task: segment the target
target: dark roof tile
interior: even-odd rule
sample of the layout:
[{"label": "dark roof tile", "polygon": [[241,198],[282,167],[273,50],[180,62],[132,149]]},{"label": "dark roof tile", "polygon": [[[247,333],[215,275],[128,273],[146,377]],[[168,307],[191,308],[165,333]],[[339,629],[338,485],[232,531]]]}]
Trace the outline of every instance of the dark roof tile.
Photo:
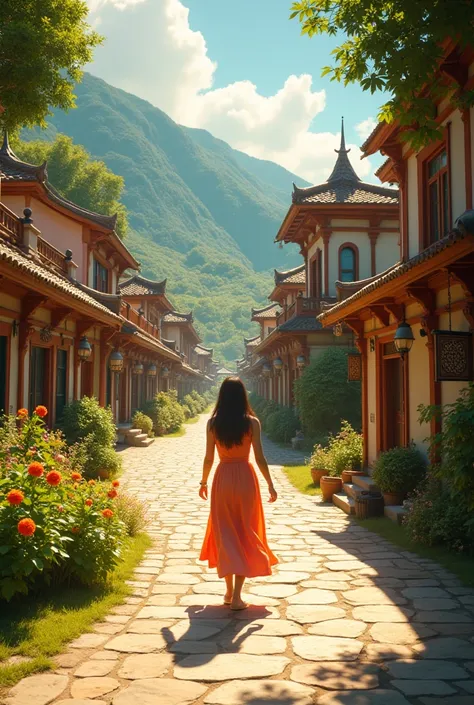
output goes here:
[{"label": "dark roof tile", "polygon": [[280,310],[280,306],[276,303],[272,303],[262,308],[252,308],[251,313],[253,319],[267,319],[276,318],[277,314]]},{"label": "dark roof tile", "polygon": [[299,284],[304,285],[306,282],[306,266],[303,262],[303,264],[290,270],[282,271],[274,270],[274,278],[276,286],[285,285],[290,285]]},{"label": "dark roof tile", "polygon": [[160,282],[147,279],[137,274],[124,281],[119,283],[119,288],[123,296],[150,296],[165,295],[167,279]]}]

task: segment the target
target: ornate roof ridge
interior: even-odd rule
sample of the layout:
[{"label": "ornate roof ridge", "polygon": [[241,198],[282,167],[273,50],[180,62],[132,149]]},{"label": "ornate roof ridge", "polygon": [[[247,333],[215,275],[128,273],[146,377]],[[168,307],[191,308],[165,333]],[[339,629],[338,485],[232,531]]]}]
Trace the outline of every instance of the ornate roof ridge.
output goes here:
[{"label": "ornate roof ridge", "polygon": [[118,289],[123,289],[131,284],[136,283],[142,284],[151,289],[160,289],[159,294],[164,294],[166,289],[167,278],[161,281],[151,280],[144,277],[141,274],[137,273],[120,282],[119,281]]},{"label": "ornate roof ridge", "polygon": [[261,308],[252,308],[251,311],[252,316],[258,315],[267,311],[273,308],[277,308],[279,307],[278,303],[274,302],[271,303]]},{"label": "ornate roof ridge", "polygon": [[213,348],[209,348],[199,343],[198,343],[194,346],[197,347],[198,347],[203,350],[210,353],[213,353]]},{"label": "ornate roof ridge", "polygon": [[175,310],[172,310],[163,315],[163,320],[164,320],[170,317],[176,317],[182,319],[183,321],[190,322],[192,323],[194,319],[193,318],[193,312],[191,311],[188,313],[181,313]]},{"label": "ornate roof ridge", "polygon": [[256,336],[249,338],[245,338],[244,336],[244,344],[248,344],[253,342],[261,337],[260,335],[256,335]]},{"label": "ornate roof ridge", "polygon": [[26,175],[31,176],[43,184],[47,179],[47,161],[40,165],[33,165],[23,161],[18,158],[11,148],[9,142],[8,132],[6,130],[4,133],[2,145],[0,149],[0,163],[5,162],[14,164],[19,171],[24,171]]},{"label": "ornate roof ridge", "polygon": [[101,292],[75,280],[74,279],[74,284],[83,291],[98,302],[105,306],[115,313],[120,314],[122,299],[121,294],[113,294]]},{"label": "ornate roof ridge", "polygon": [[306,265],[304,262],[302,264],[289,270],[284,271],[280,271],[274,268],[274,280],[276,284],[284,283],[285,279],[294,275],[298,274],[303,271],[305,271]]}]

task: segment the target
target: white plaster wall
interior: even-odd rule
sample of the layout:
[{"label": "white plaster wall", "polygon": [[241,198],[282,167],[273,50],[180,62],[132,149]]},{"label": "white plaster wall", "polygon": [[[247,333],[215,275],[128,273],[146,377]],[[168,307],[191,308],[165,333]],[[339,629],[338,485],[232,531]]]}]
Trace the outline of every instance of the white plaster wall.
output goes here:
[{"label": "white plaster wall", "polygon": [[10,358],[9,381],[9,413],[15,413],[17,409],[21,406],[18,399],[19,366],[18,364],[19,358],[19,337],[18,335],[14,337],[10,336]]},{"label": "white plaster wall", "polygon": [[[2,290],[0,299],[2,307],[16,313],[21,313],[21,299],[16,297],[11,296],[3,291]],[[11,319],[4,319],[9,322]]]},{"label": "white plaster wall", "polygon": [[329,242],[329,295],[336,296],[335,282],[338,278],[339,274],[339,260],[338,256],[340,246],[345,243],[353,243],[359,249],[359,268],[358,279],[364,279],[371,276],[371,265],[370,240],[367,233],[355,232],[348,231],[346,232],[332,232]]},{"label": "white plaster wall", "polygon": [[376,274],[380,273],[397,263],[400,259],[400,238],[398,232],[388,233],[384,232],[379,234],[376,244]]},{"label": "white plaster wall", "polygon": [[409,246],[409,256],[412,257],[418,253],[419,247],[419,226],[418,209],[417,162],[416,155],[412,155],[407,161],[407,178],[408,200],[408,224]]},{"label": "white plaster wall", "polygon": [[447,120],[451,122],[450,134],[451,190],[452,222],[453,226],[456,219],[466,210],[465,187],[465,166],[464,143],[464,124],[462,120],[460,111],[456,110]]},{"label": "white plaster wall", "polygon": [[84,269],[82,232],[82,225],[67,217],[59,213],[36,199],[32,199],[31,204],[32,214],[32,218],[35,225],[41,232],[43,238],[61,252],[63,253],[68,249],[72,250],[74,262],[78,265],[77,276],[80,281],[83,281]]},{"label": "white plaster wall", "polygon": [[429,424],[420,425],[418,421],[419,415],[417,408],[419,404],[430,404],[430,386],[429,353],[426,343],[426,339],[420,337],[420,324],[413,324],[412,328],[415,339],[412,349],[408,355],[409,395],[408,403],[410,440],[413,440],[418,447],[425,453],[427,449],[427,444],[426,439],[430,434],[430,429]]},{"label": "white plaster wall", "polygon": [[383,220],[380,222],[380,226],[384,228],[392,228],[396,231],[399,227],[399,222],[398,218],[393,220]]},{"label": "white plaster wall", "polygon": [[24,217],[23,211],[25,208],[25,197],[22,195],[2,195],[2,203],[8,207],[13,213],[20,217]]}]

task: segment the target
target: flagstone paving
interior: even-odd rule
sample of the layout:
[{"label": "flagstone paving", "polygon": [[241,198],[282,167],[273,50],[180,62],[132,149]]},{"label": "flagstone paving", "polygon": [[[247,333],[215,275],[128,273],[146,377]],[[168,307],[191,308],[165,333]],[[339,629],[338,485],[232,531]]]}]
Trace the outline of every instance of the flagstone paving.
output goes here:
[{"label": "flagstone paving", "polygon": [[366,531],[332,505],[325,505],[316,497],[301,496],[289,483],[279,465],[303,460],[295,452],[265,443],[279,497],[277,504],[265,506],[270,544],[281,560],[271,577],[248,580],[245,594],[252,607],[236,614],[222,604],[223,582],[197,559],[210,506],[198,498],[206,418],[197,423],[187,427],[185,437],[160,439],[148,448],[127,448],[122,453],[126,469],[122,483],[147,502],[151,519],[150,530],[154,543],[130,583],[132,595],[90,633],[72,642],[69,649],[56,659],[57,672],[32,676],[21,681],[0,701],[6,705],[265,705],[470,705],[474,704],[474,590],[462,587],[455,577],[432,561],[421,559]]}]

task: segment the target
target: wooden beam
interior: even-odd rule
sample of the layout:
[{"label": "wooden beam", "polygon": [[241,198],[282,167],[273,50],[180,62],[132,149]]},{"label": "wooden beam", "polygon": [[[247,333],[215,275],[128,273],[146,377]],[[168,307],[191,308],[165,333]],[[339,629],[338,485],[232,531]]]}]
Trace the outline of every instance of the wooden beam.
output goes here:
[{"label": "wooden beam", "polygon": [[397,324],[403,320],[404,314],[404,306],[393,301],[387,301],[382,304],[387,312],[394,317]]},{"label": "wooden beam", "polygon": [[64,307],[54,309],[51,313],[51,322],[50,324],[52,329],[59,327],[62,322],[72,313],[72,309]]},{"label": "wooden beam", "polygon": [[388,312],[383,304],[377,304],[372,304],[368,309],[372,315],[378,319],[383,327],[388,327],[390,324],[390,313]]},{"label": "wooden beam", "polygon": [[455,262],[448,267],[448,271],[456,278],[461,285],[466,296],[470,297],[474,297],[474,262],[470,261],[462,262]]},{"label": "wooden beam", "polygon": [[21,303],[21,317],[23,321],[29,319],[38,308],[47,301],[47,297],[42,295],[30,292],[26,296],[22,298]]},{"label": "wooden beam", "polygon": [[424,312],[428,315],[434,311],[436,307],[436,295],[434,291],[423,285],[411,285],[406,287],[406,292],[409,297],[413,299],[423,307]]}]

